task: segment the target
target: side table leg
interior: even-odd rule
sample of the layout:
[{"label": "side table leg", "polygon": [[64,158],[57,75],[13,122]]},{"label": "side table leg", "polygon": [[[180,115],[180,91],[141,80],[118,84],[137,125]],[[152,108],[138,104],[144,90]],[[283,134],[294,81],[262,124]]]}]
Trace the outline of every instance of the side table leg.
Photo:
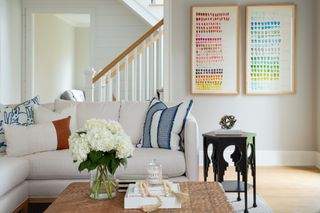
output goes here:
[{"label": "side table leg", "polygon": [[210,161],[209,163],[210,160],[207,153],[208,144],[207,143],[206,138],[204,138],[204,145],[203,149],[204,149],[203,155],[204,169],[203,167],[204,175],[203,173],[204,177],[204,181],[206,182],[207,181],[208,173],[209,165]]},{"label": "side table leg", "polygon": [[252,152],[253,156],[252,161],[253,161],[252,164],[253,166],[251,167],[253,174],[253,207],[257,207],[256,200],[256,159],[255,142],[255,137],[253,137],[253,141]]},{"label": "side table leg", "polygon": [[248,163],[247,150],[247,146],[245,145],[243,154],[244,154],[245,165],[244,170],[244,177],[243,175],[244,183],[245,199],[245,208],[244,212],[247,213],[248,213],[248,202],[247,204],[248,200],[247,188],[248,176]]},{"label": "side table leg", "polygon": [[238,170],[237,175],[237,180],[238,194],[237,201],[241,201],[240,192],[240,173]]}]

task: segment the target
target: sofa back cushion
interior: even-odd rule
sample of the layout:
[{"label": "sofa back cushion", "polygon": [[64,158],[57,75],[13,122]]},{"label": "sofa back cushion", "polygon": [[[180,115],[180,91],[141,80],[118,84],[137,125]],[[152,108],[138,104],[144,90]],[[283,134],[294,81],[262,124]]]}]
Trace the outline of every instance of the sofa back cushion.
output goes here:
[{"label": "sofa back cushion", "polygon": [[77,127],[78,129],[83,128],[87,120],[94,118],[101,119],[112,120],[119,121],[120,102],[98,102],[94,103],[86,102],[82,102],[77,104]]},{"label": "sofa back cushion", "polygon": [[124,101],[121,103],[120,112],[120,117],[119,122],[122,126],[124,130],[131,138],[133,144],[138,144],[140,139],[141,139],[145,117],[148,109],[149,103],[149,101],[136,102],[128,101]]}]

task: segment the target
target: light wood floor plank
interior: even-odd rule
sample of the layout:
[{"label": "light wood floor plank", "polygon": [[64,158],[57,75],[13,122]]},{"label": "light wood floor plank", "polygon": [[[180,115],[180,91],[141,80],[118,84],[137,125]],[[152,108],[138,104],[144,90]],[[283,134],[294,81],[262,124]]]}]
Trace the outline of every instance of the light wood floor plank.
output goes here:
[{"label": "light wood floor plank", "polygon": [[[268,203],[275,213],[320,213],[320,170],[314,167],[257,167],[257,191],[266,201]],[[225,179],[236,179],[236,174],[234,171],[234,167],[229,167],[226,172]],[[203,182],[203,169],[201,166],[200,171],[199,180]],[[209,181],[213,181],[212,168],[209,169]]]}]

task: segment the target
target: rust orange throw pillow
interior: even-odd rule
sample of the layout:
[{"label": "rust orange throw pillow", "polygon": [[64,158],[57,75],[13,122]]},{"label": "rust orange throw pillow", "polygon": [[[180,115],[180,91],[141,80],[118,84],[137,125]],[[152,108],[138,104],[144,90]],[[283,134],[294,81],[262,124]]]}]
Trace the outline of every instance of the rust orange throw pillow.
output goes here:
[{"label": "rust orange throw pillow", "polygon": [[53,124],[56,130],[57,140],[57,150],[68,149],[69,147],[68,139],[71,134],[70,128],[70,122],[71,118],[69,115],[68,117],[63,119],[52,121]]}]

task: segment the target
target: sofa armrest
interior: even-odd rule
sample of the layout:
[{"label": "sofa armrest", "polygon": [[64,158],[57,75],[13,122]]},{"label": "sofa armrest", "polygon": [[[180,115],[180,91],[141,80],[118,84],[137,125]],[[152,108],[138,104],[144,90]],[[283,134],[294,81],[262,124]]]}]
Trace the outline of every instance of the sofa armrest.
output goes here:
[{"label": "sofa armrest", "polygon": [[194,117],[190,114],[190,115],[186,121],[184,131],[184,148],[186,163],[186,174],[187,178],[191,181],[198,181],[199,177],[199,132],[198,125]]}]

